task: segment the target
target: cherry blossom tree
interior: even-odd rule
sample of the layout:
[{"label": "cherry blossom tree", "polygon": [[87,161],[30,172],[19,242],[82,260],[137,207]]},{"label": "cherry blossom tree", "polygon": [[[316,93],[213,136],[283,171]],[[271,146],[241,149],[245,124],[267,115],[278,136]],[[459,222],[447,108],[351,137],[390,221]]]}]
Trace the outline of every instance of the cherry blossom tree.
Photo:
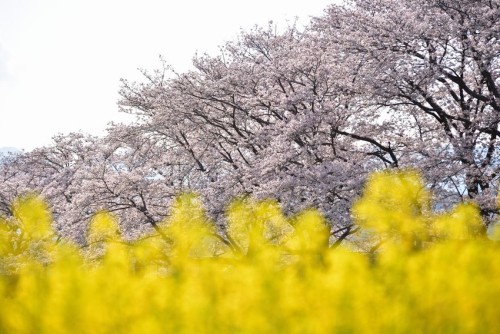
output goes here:
[{"label": "cherry blossom tree", "polygon": [[342,86],[355,100],[355,104],[346,105],[345,109],[360,108],[352,132],[340,130],[339,134],[370,143],[374,139],[379,145],[379,154],[385,156],[391,166],[415,166],[422,170],[433,184],[437,194],[443,196],[450,193],[479,201],[485,217],[496,211],[494,201],[500,170],[499,128],[500,114],[499,99],[500,5],[499,1],[451,1],[443,0],[413,1],[376,1],[363,0],[350,2],[346,7],[331,6],[326,15],[315,20],[313,28],[322,44],[348,67],[348,72],[339,76],[344,79]]},{"label": "cherry blossom tree", "polygon": [[[331,127],[343,125],[348,116],[337,113],[344,99],[335,88],[334,78],[329,76],[328,63],[323,60],[325,52],[320,49],[316,50],[307,33],[300,32],[293,26],[278,34],[271,24],[267,29],[258,28],[241,36],[239,41],[227,43],[218,57],[205,56],[194,58],[196,70],[183,74],[173,73],[167,80],[166,69],[146,74],[147,82],[135,85],[124,80],[121,105],[124,111],[136,114],[140,119],[141,136],[155,136],[158,142],[167,142],[180,160],[189,162],[194,167],[190,187],[204,195],[210,206],[216,213],[221,212],[229,199],[242,193],[260,197],[274,197],[279,199],[285,208],[297,210],[307,206],[321,207],[332,219],[334,225],[349,226],[348,206],[368,170],[368,161],[377,166],[371,155],[356,153],[351,140],[336,137]],[[353,154],[346,154],[350,146]]]},{"label": "cherry blossom tree", "polygon": [[7,216],[12,214],[9,209],[12,202],[16,197],[33,192],[40,194],[49,201],[57,223],[56,230],[63,235],[70,237],[74,236],[77,230],[80,231],[85,228],[84,218],[75,209],[75,195],[81,190],[76,185],[80,183],[77,175],[83,164],[88,157],[88,148],[95,144],[96,138],[78,133],[72,133],[67,135],[58,135],[54,137],[52,146],[37,148],[30,152],[11,156],[0,164],[1,185],[0,190],[0,213]]},{"label": "cherry blossom tree", "polygon": [[350,214],[351,205],[358,195],[369,172],[385,168],[417,168],[424,174],[440,206],[444,207],[458,199],[477,201],[488,224],[497,212],[495,201],[500,169],[499,128],[500,54],[500,5],[498,1],[474,0],[353,0],[340,5],[333,5],[302,30],[293,25],[279,30],[271,23],[265,28],[257,27],[223,46],[219,55],[194,56],[192,71],[178,73],[163,62],[157,71],[144,71],[143,82],[122,81],[120,110],[137,116],[132,124],[112,124],[106,137],[98,138],[76,134],[55,137],[54,145],[7,158],[0,165],[0,209],[8,216],[9,201],[23,192],[34,190],[47,197],[52,204],[60,234],[82,241],[88,218],[100,210],[109,209],[119,218],[125,237],[134,238],[157,225],[166,215],[172,198],[181,192],[195,191],[201,194],[220,231],[224,235],[224,208],[234,196],[274,197],[289,214],[311,206],[321,209],[331,223],[333,237],[341,240],[355,231]]},{"label": "cherry blossom tree", "polygon": [[[485,218],[496,211],[494,203],[499,167],[498,132],[499,48],[498,1],[379,1],[350,1],[342,6],[331,6],[323,17],[316,18],[311,26],[301,33],[293,26],[278,34],[272,26],[244,33],[237,42],[226,43],[217,57],[195,57],[196,70],[185,74],[174,74],[174,79],[165,79],[165,70],[146,75],[148,82],[134,86],[125,81],[122,91],[122,105],[126,111],[139,113],[145,127],[169,124],[168,132],[191,157],[193,164],[217,183],[199,190],[214,198],[227,198],[223,194],[235,190],[262,196],[277,196],[285,206],[315,205],[321,207],[332,219],[341,217],[341,225],[349,223],[347,209],[367,172],[380,168],[416,167],[423,170],[442,206],[458,198],[479,200]],[[215,197],[216,184],[223,185]],[[224,175],[222,183],[216,175]]]}]

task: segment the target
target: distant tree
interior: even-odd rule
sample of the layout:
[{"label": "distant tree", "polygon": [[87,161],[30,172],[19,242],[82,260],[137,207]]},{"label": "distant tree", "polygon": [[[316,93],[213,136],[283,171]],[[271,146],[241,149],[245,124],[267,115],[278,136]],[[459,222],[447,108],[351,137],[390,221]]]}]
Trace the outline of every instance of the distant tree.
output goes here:
[{"label": "distant tree", "polygon": [[67,135],[59,135],[54,137],[52,146],[37,148],[29,152],[11,156],[0,165],[0,213],[9,217],[12,213],[9,208],[14,199],[31,192],[37,192],[49,201],[57,223],[56,230],[65,236],[72,237],[82,232],[85,228],[87,217],[80,213],[86,209],[75,207],[75,196],[82,191],[80,181],[77,175],[86,159],[89,159],[89,148],[95,144],[97,138],[77,133],[72,133]]}]

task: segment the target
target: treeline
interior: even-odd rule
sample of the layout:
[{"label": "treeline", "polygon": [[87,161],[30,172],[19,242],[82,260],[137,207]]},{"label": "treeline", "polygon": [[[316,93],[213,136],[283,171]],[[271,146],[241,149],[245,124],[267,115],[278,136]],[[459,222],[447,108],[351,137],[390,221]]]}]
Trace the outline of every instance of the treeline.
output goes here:
[{"label": "treeline", "polygon": [[235,196],[249,195],[255,198],[276,198],[287,213],[315,206],[327,217],[331,231],[339,239],[346,230],[356,230],[349,208],[359,195],[366,176],[375,169],[412,167],[422,171],[441,209],[447,209],[456,201],[476,200],[486,226],[493,222],[498,212],[495,202],[500,170],[499,126],[500,118],[500,41],[500,5],[498,1],[476,0],[397,0],[355,0],[342,5],[332,5],[302,30],[294,26],[278,29],[272,25],[242,33],[239,39],[223,46],[219,55],[194,57],[194,70],[180,74],[165,64],[158,70],[144,73],[144,81],[137,83],[122,81],[120,109],[136,116],[134,124],[112,124],[106,137],[98,138],[76,134],[55,137],[54,145],[10,158],[0,166],[0,211],[11,216],[10,202],[27,191],[38,191],[51,202],[58,233],[83,242],[88,219],[98,210],[107,209],[117,215],[126,238],[134,238],[150,230],[163,219],[174,196],[184,191],[197,191],[222,231],[226,225],[223,215],[226,203]]}]

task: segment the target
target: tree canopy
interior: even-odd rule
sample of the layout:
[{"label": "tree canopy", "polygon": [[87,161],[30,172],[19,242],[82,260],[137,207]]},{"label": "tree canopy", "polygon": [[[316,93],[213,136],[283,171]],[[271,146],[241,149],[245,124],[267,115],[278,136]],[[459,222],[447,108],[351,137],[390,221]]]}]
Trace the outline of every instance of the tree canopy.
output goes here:
[{"label": "tree canopy", "polygon": [[122,81],[120,109],[137,117],[132,124],[112,124],[107,135],[100,138],[76,134],[55,137],[54,145],[7,158],[0,166],[0,210],[8,216],[12,199],[26,191],[37,190],[52,203],[58,232],[82,241],[88,217],[105,208],[117,214],[127,237],[133,238],[151,228],[164,218],[173,197],[180,192],[196,191],[204,198],[209,214],[216,219],[219,229],[224,230],[223,211],[228,200],[235,196],[248,195],[258,198],[275,197],[288,213],[315,206],[325,214],[336,238],[355,228],[349,208],[360,194],[364,180],[370,172],[386,168],[414,168],[422,171],[440,208],[447,208],[456,201],[473,200],[477,202],[487,225],[499,213],[495,202],[500,170],[499,128],[500,116],[500,2],[485,0],[352,0],[340,5],[332,5],[303,29],[292,26],[279,29],[272,25],[243,32],[237,40],[225,43],[219,54],[195,56],[192,71],[180,74],[163,62],[158,70],[144,72],[143,82]]}]

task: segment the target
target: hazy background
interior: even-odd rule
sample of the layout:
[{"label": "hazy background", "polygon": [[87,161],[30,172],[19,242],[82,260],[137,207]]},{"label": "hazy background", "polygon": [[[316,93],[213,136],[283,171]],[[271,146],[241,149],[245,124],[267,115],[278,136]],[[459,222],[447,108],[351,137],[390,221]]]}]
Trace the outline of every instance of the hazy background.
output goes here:
[{"label": "hazy background", "polygon": [[159,54],[178,71],[186,71],[190,66],[194,52],[216,54],[219,46],[226,41],[235,39],[242,28],[246,30],[257,24],[265,27],[270,19],[281,28],[299,16],[299,24],[307,24],[311,16],[319,16],[332,0],[255,0],[249,1],[201,0],[166,1],[144,0],[136,1],[107,0],[0,0],[0,147],[14,147],[27,150],[49,143],[54,134],[80,130],[94,134],[102,134],[109,121],[126,121],[128,116],[118,113],[116,103],[118,99],[119,78],[141,79],[137,68],[153,69],[160,66]]}]

